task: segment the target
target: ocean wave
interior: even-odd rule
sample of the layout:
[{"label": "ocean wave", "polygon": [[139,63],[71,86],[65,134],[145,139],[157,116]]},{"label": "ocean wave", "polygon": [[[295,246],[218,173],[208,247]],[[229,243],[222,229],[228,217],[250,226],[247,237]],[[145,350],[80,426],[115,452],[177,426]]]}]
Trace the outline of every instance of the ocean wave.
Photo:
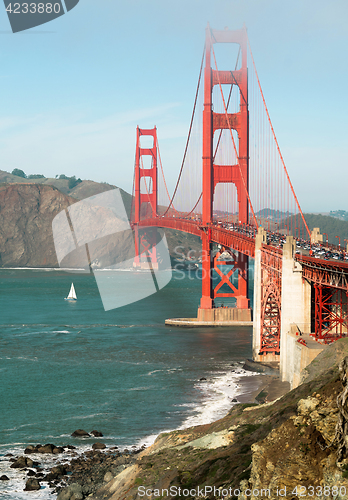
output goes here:
[{"label": "ocean wave", "polygon": [[[208,373],[206,381],[198,381],[193,385],[200,395],[200,402],[175,404],[173,406],[177,408],[183,408],[183,410],[174,410],[171,414],[182,414],[184,418],[180,426],[176,428],[164,428],[157,434],[148,435],[138,440],[135,444],[138,446],[145,444],[149,446],[153,444],[160,433],[165,432],[171,432],[177,430],[182,430],[190,427],[212,423],[225,415],[238,402],[238,398],[247,393],[247,387],[240,380],[245,377],[252,377],[260,374],[255,372],[247,371],[242,368],[242,363],[235,363],[235,367],[232,372],[231,365],[217,372]],[[232,402],[235,398],[237,402]]]},{"label": "ocean wave", "polygon": [[128,389],[129,391],[133,391],[148,390],[155,388],[155,386],[146,386],[148,387],[144,386],[146,387],[136,387]]},{"label": "ocean wave", "polygon": [[73,416],[62,419],[65,421],[68,420],[73,420],[95,418],[93,417],[107,415],[107,413],[94,413],[94,414],[79,416]]}]

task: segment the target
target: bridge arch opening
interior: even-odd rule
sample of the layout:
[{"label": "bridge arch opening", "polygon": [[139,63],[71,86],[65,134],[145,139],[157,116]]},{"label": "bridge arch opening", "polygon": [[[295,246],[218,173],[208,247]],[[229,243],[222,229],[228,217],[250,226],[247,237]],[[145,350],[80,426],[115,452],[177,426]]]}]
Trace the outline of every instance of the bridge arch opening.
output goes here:
[{"label": "bridge arch opening", "polygon": [[237,70],[241,68],[241,62],[240,45],[237,43],[214,43],[214,50],[216,58],[218,68],[221,70],[231,71],[231,67],[232,68]]},{"label": "bridge arch opening", "polygon": [[140,147],[144,149],[152,149],[154,146],[154,136],[152,135],[140,135],[139,139],[140,143]]},{"label": "bridge arch opening", "polygon": [[140,194],[152,194],[153,190],[153,186],[152,179],[151,177],[142,177],[140,180]]},{"label": "bridge arch opening", "polygon": [[237,191],[236,186],[232,183],[218,183],[215,188],[214,192],[213,211],[213,218],[219,225],[224,226],[228,229],[229,227],[229,223],[234,223],[238,221],[238,210]]}]

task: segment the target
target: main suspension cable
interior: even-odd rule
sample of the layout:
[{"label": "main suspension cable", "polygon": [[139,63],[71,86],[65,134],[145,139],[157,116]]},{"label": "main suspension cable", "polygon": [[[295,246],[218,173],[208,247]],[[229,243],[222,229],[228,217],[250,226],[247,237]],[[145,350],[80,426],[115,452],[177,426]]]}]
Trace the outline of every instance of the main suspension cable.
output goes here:
[{"label": "main suspension cable", "polygon": [[261,86],[256,67],[255,63],[251,49],[249,38],[247,36],[248,45],[252,61],[260,92],[263,102],[267,116],[268,120],[273,136],[283,167],[291,189],[293,195],[298,208],[307,231],[309,238],[311,237],[311,233],[309,229],[305,219],[301,208],[296,195],[288,173],[281,151],[276,137],[270,117]]},{"label": "main suspension cable", "polygon": [[201,79],[204,60],[205,49],[205,45],[204,44],[203,54],[200,69],[199,77],[196,92],[193,110],[189,129],[187,141],[181,166],[178,179],[175,187],[174,192],[169,205],[167,209],[164,213],[163,215],[166,215],[170,208],[172,204],[177,191],[183,170],[184,165],[188,148],[190,138],[193,124],[194,116],[195,114],[198,97],[199,90]]}]

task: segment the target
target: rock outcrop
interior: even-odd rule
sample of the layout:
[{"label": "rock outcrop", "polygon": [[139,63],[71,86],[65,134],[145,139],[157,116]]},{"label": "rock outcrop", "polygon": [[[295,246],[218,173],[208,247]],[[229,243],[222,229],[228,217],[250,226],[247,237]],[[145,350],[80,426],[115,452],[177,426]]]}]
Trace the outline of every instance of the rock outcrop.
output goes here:
[{"label": "rock outcrop", "polygon": [[[264,404],[238,404],[223,418],[211,424],[160,435],[152,446],[140,453],[136,461],[111,479],[109,473],[105,477],[109,482],[88,498],[95,500],[124,500],[166,498],[221,498],[235,500],[254,500],[265,497],[274,500],[284,497],[293,500],[303,498],[346,500],[348,496],[348,460],[347,451],[339,446],[348,441],[346,433],[347,396],[348,340],[342,339],[318,356],[316,365],[310,369],[310,381],[301,385],[273,402]],[[326,359],[321,369],[320,356]],[[338,351],[342,355],[339,360]]]},{"label": "rock outcrop", "polygon": [[0,267],[57,267],[57,262],[52,233],[52,219],[60,212],[76,201],[52,187],[35,184],[16,184],[0,186]]},{"label": "rock outcrop", "polygon": [[[71,191],[71,196],[63,193],[53,186],[28,181],[24,183],[0,184],[0,267],[58,267],[58,264],[52,229],[52,222],[56,215],[78,201],[75,196],[90,196],[112,189],[113,186],[84,181]],[[102,208],[95,209],[85,204],[78,206],[84,208],[81,217],[93,237],[93,242],[89,243],[90,258],[92,267],[108,267],[120,262],[122,267],[128,267],[134,256],[134,237],[131,230],[112,232],[117,221],[112,212]],[[201,246],[199,238],[172,230],[165,230],[172,259],[181,259],[191,250],[192,257],[199,258]],[[77,268],[88,267],[85,244],[66,254],[61,263],[61,267]],[[58,239],[62,249],[69,248],[71,235],[64,225]],[[131,196],[120,189],[123,203],[129,218],[130,212]],[[101,233],[109,236],[100,237]]]}]

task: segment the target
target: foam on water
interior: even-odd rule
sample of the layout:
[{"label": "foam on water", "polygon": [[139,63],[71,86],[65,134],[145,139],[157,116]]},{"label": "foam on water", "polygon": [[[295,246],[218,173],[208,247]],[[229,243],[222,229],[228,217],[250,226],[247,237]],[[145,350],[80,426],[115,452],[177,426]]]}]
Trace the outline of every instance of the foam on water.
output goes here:
[{"label": "foam on water", "polygon": [[[197,381],[193,386],[201,395],[199,404],[189,403],[173,405],[178,408],[177,413],[181,414],[183,418],[182,424],[177,428],[181,429],[210,423],[224,416],[231,408],[235,404],[232,400],[243,394],[244,390],[241,381],[241,377],[252,377],[259,374],[242,369],[242,364],[235,363],[235,368],[232,372],[230,367],[226,367],[226,370],[209,374],[206,381]],[[8,443],[5,448],[0,446],[0,475],[6,474],[11,480],[0,482],[0,500],[28,500],[28,493],[23,491],[26,480],[25,473],[10,468],[11,463],[4,453],[11,453],[15,456],[23,455],[25,443]],[[73,452],[69,451],[54,457],[41,454],[30,454],[30,458],[39,462],[45,474],[57,461],[61,463],[71,460]],[[119,447],[120,452],[133,446],[139,447],[152,445],[155,441],[159,434],[151,434]],[[41,489],[36,492],[30,492],[30,499],[37,500],[53,500],[57,496],[53,496],[47,483],[41,482]],[[108,447],[115,446],[121,436],[111,435],[105,435],[102,439]],[[91,449],[91,442],[84,444],[80,443],[74,452],[80,455]],[[88,415],[72,416],[71,419],[86,419],[96,417],[104,414],[100,413]],[[67,433],[59,436],[46,436],[55,439],[59,438],[63,441],[70,437]],[[170,432],[178,429],[166,428],[164,427],[162,432]],[[129,390],[141,390],[148,389],[147,387],[130,388]],[[157,372],[161,370],[153,370]]]},{"label": "foam on water", "polygon": [[[218,329],[202,328],[186,330],[163,325],[167,317],[194,317],[200,296],[200,282],[189,280],[174,281],[149,298],[128,306],[105,313],[93,275],[75,275],[73,279],[80,298],[72,309],[63,299],[71,284],[71,275],[55,270],[1,270],[0,291],[2,298],[2,314],[0,318],[0,328],[2,384],[0,384],[0,398],[5,401],[0,418],[0,475],[5,474],[12,480],[0,482],[0,500],[44,499],[55,498],[45,486],[38,492],[23,492],[25,474],[11,467],[6,454],[23,455],[25,446],[49,443],[62,446],[70,444],[77,446],[79,454],[90,449],[95,439],[80,440],[71,437],[71,433],[79,427],[88,431],[97,429],[104,433],[102,440],[109,447],[117,445],[120,449],[152,444],[159,432],[210,422],[224,415],[243,391],[240,377],[252,376],[251,372],[244,372],[238,363],[251,355],[251,331],[244,328]],[[53,458],[39,454],[38,460],[46,469],[54,464]],[[127,285],[127,273],[119,272],[120,287]],[[55,457],[58,461],[69,458],[69,453]]]}]

